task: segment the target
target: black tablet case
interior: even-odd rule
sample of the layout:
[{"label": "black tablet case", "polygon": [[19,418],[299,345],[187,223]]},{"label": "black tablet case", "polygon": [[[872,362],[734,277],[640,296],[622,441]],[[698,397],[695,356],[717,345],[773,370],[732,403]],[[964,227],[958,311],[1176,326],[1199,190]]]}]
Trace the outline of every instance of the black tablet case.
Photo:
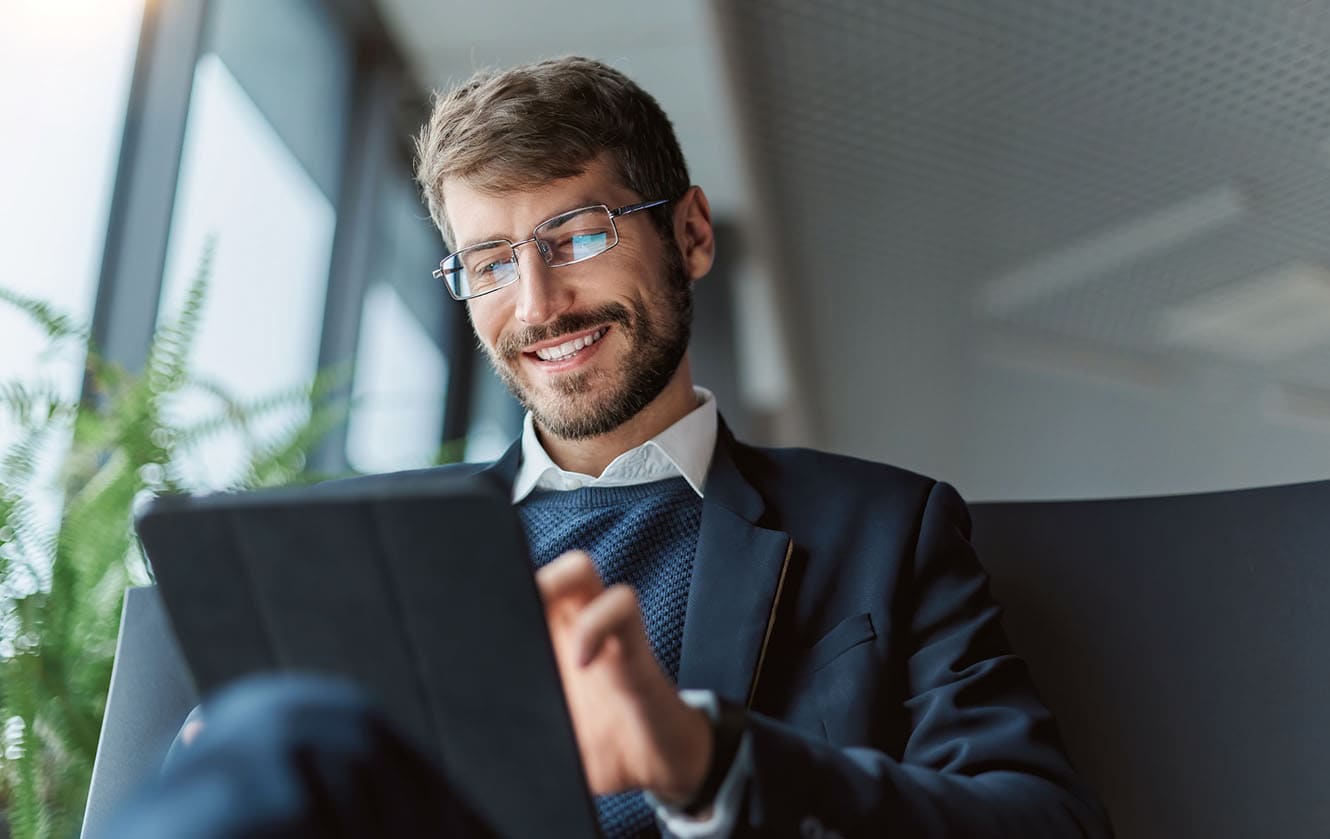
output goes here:
[{"label": "black tablet case", "polygon": [[240,676],[271,670],[329,673],[348,677],[375,693],[393,720],[438,760],[459,794],[503,836],[595,836],[595,820],[520,524],[506,497],[481,479],[404,479],[395,481],[333,483],[317,487],[202,496],[167,496],[153,500],[137,515],[137,527],[181,647],[202,696]]}]

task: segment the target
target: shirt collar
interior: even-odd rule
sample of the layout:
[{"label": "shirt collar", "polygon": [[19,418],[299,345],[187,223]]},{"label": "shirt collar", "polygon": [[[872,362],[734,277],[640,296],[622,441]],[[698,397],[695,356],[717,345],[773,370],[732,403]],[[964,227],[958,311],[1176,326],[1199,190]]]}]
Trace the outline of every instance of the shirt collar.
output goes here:
[{"label": "shirt collar", "polygon": [[513,484],[512,502],[517,505],[536,489],[570,490],[588,486],[621,486],[647,483],[681,475],[700,498],[716,442],[718,418],[714,395],[705,388],[694,387],[699,406],[648,441],[616,457],[598,477],[565,470],[554,463],[539,441],[530,412],[524,418],[521,446],[522,460]]}]

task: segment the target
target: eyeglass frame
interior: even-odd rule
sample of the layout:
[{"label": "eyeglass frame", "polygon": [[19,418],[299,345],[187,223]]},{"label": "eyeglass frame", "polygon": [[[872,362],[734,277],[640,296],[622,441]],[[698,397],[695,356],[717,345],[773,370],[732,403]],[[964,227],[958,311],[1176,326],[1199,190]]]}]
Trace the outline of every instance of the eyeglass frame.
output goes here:
[{"label": "eyeglass frame", "polygon": [[[615,219],[624,216],[670,203],[671,199],[659,199],[611,209],[605,204],[592,204],[560,212],[534,226],[530,238],[515,243],[505,238],[488,240],[471,245],[448,254],[439,262],[439,266],[431,273],[434,278],[442,281],[449,295],[455,300],[461,302],[490,294],[515,284],[520,278],[520,264],[516,249],[529,243],[536,243],[538,252],[549,268],[563,267],[587,261],[602,255],[617,246],[621,239]],[[541,248],[536,231],[541,227],[563,217],[571,216],[597,207],[607,212],[615,238],[614,242],[601,251],[556,265],[550,264],[545,250]],[[479,293],[465,296],[458,296],[453,290],[450,283],[444,280],[444,264],[471,249],[500,243],[507,243],[513,255],[514,273],[513,279]]]}]

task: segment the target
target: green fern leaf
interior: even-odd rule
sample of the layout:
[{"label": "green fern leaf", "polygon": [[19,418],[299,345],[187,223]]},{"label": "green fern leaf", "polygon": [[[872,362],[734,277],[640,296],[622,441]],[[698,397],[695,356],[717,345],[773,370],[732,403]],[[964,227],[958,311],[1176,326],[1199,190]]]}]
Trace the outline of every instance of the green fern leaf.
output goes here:
[{"label": "green fern leaf", "polygon": [[0,301],[8,304],[30,317],[45,333],[48,339],[59,341],[67,339],[75,339],[88,340],[88,328],[72,317],[47,303],[0,287]]}]

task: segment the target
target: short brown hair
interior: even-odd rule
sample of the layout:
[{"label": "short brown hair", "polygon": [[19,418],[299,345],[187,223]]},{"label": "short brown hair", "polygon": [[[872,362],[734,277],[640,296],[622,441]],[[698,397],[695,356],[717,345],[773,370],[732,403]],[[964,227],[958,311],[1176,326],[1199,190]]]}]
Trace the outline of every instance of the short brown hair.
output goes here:
[{"label": "short brown hair", "polygon": [[[451,243],[452,237],[443,200],[443,181],[454,177],[482,190],[509,191],[581,174],[594,159],[605,153],[625,185],[644,200],[679,199],[691,184],[685,162],[670,121],[656,100],[627,76],[601,62],[581,57],[563,57],[500,71],[482,71],[451,91],[435,93],[431,116],[416,139],[416,175],[433,221]],[[650,212],[661,233],[672,242],[670,204]]]}]

